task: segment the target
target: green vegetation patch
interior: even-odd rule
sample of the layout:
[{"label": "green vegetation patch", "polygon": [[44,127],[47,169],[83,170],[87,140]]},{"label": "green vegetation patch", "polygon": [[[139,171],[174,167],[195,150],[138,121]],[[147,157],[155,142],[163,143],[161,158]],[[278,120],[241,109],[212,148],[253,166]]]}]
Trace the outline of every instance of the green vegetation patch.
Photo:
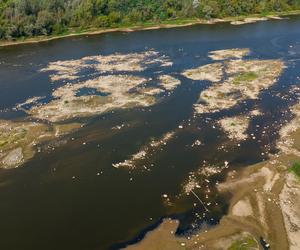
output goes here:
[{"label": "green vegetation patch", "polygon": [[291,168],[290,167],[290,172],[294,173],[299,179],[300,177],[300,162],[295,162]]},{"label": "green vegetation patch", "polygon": [[27,132],[25,129],[21,128],[22,129],[18,129],[4,130],[6,131],[1,130],[0,133],[0,148],[3,149],[3,148],[8,146],[17,144],[19,143],[26,138]]},{"label": "green vegetation patch", "polygon": [[232,245],[230,246],[229,250],[248,250],[259,249],[258,246],[257,242],[253,237],[247,236],[246,237],[242,237],[241,239],[234,241]]},{"label": "green vegetation patch", "polygon": [[255,80],[259,77],[258,76],[255,72],[244,72],[246,73],[241,73],[235,77],[233,83],[236,85],[246,82],[250,82]]}]

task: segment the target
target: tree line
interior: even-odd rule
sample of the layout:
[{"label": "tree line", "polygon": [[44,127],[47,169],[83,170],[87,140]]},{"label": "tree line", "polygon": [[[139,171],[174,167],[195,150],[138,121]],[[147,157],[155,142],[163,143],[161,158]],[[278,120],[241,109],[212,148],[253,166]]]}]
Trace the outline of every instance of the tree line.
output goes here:
[{"label": "tree line", "polygon": [[22,37],[32,37],[42,35],[61,34],[68,31],[71,28],[80,28],[85,29],[93,27],[106,28],[111,27],[126,26],[148,22],[153,22],[158,23],[162,21],[170,19],[199,18],[219,18],[233,16],[294,10],[300,8],[300,0],[198,0],[0,0],[0,39],[14,39]]}]

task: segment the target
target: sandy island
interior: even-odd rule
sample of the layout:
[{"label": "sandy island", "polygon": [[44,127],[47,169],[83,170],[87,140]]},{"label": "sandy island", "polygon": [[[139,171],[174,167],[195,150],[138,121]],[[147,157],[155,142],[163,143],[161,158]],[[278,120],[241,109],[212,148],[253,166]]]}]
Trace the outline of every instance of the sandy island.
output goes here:
[{"label": "sandy island", "polygon": [[209,55],[213,60],[223,60],[223,63],[219,62],[206,65],[193,69],[186,70],[183,74],[184,76],[193,80],[204,80],[211,81],[213,85],[200,93],[198,103],[194,105],[195,113],[198,114],[209,113],[231,108],[242,101],[249,99],[257,99],[262,91],[270,87],[275,83],[285,67],[284,63],[280,59],[274,60],[260,60],[252,59],[250,60],[240,59],[250,53],[249,49],[241,49],[233,49],[214,51],[210,52]]}]

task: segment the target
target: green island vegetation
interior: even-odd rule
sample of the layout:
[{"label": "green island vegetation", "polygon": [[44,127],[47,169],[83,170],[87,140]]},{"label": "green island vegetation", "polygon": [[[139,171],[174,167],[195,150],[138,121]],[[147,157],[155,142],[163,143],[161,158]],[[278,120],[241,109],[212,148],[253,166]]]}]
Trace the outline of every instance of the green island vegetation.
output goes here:
[{"label": "green island vegetation", "polygon": [[253,81],[258,78],[258,75],[254,72],[243,72],[245,73],[240,73],[239,75],[235,77],[233,83],[236,85],[247,82],[249,82]]},{"label": "green island vegetation", "polygon": [[295,162],[291,168],[290,167],[290,171],[296,175],[296,176],[300,178],[300,162]]},{"label": "green island vegetation", "polygon": [[184,24],[200,19],[221,18],[254,15],[268,15],[274,13],[286,14],[296,12],[300,9],[300,0],[252,0],[248,1],[240,0],[132,0],[0,0],[0,40],[20,40],[27,38],[41,36],[58,36],[83,32],[98,29],[141,26],[146,27],[161,24]]},{"label": "green island vegetation", "polygon": [[258,245],[255,239],[249,236],[236,240],[230,247],[229,250],[246,250],[259,249],[258,246]]}]

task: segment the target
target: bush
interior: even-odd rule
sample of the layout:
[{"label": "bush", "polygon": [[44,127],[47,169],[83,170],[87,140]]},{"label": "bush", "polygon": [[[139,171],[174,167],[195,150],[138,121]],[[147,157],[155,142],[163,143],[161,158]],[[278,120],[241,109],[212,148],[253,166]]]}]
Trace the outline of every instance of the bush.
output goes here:
[{"label": "bush", "polygon": [[295,162],[291,168],[290,167],[290,171],[296,175],[296,176],[300,178],[300,162]]},{"label": "bush", "polygon": [[100,16],[97,18],[96,25],[99,27],[109,27],[110,25],[109,18],[106,16]]}]

